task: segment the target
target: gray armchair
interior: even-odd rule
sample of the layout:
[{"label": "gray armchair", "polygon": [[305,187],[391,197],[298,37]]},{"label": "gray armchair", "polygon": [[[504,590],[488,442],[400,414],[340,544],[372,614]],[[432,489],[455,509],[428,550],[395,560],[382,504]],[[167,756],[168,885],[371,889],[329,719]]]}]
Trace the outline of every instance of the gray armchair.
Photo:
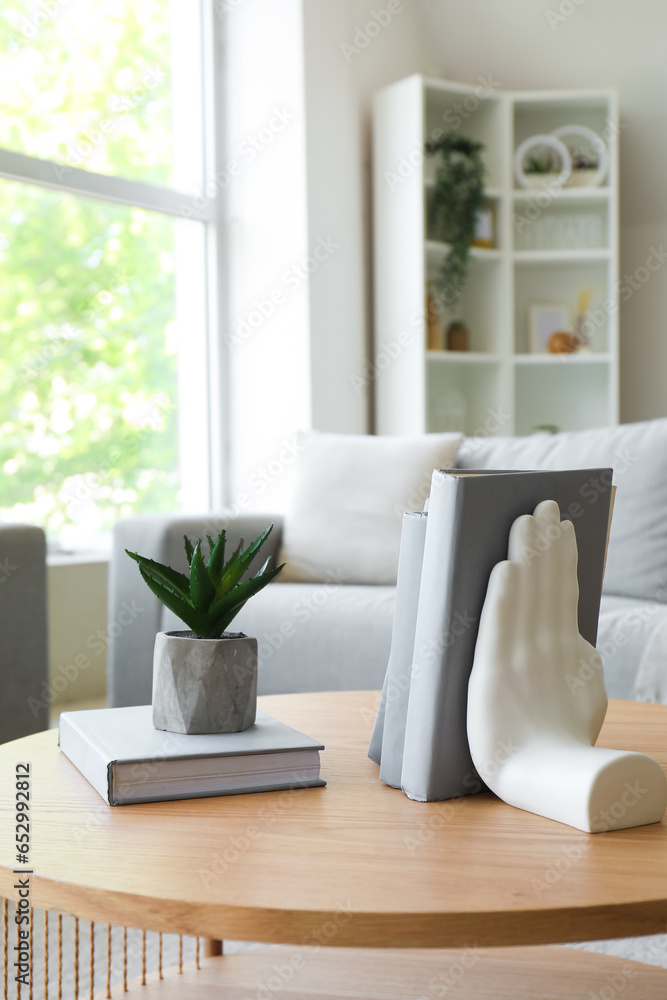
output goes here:
[{"label": "gray armchair", "polygon": [[0,633],[2,640],[0,651],[0,744],[46,729],[48,725],[48,706],[45,692],[48,682],[46,547],[44,532],[39,528],[25,525],[1,524],[0,529]]}]

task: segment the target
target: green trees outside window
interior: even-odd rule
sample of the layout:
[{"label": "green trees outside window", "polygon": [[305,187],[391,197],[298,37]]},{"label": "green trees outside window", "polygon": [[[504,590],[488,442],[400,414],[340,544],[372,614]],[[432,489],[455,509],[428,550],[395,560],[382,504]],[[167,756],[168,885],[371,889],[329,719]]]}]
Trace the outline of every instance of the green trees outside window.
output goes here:
[{"label": "green trees outside window", "polygon": [[[177,401],[177,354],[174,297],[174,220],[167,215],[5,179],[0,181],[0,517],[41,524],[51,536],[76,526],[87,532],[107,529],[117,517],[135,512],[174,509],[178,504]],[[7,0],[0,10],[0,147],[50,161],[55,183],[62,183],[73,167],[156,184],[172,184],[170,0],[96,0],[67,4]]]}]

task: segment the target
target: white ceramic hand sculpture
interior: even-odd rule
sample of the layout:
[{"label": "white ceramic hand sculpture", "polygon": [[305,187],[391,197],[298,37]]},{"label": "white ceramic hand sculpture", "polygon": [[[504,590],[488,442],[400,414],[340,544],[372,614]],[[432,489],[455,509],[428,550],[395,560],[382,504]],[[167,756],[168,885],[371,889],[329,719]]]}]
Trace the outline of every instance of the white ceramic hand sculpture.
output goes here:
[{"label": "white ceramic hand sculpture", "polygon": [[605,717],[607,702],[600,656],[578,633],[577,613],[578,597],[576,536],[571,521],[561,521],[557,503],[550,500],[539,504],[533,516],[525,515],[516,520],[510,532],[508,561],[497,564],[492,572],[481,617],[469,690],[467,724],[470,747],[475,766],[492,791],[507,803],[589,832],[604,832],[661,821],[667,802],[667,781],[660,765],[652,758],[638,753],[593,747]]}]

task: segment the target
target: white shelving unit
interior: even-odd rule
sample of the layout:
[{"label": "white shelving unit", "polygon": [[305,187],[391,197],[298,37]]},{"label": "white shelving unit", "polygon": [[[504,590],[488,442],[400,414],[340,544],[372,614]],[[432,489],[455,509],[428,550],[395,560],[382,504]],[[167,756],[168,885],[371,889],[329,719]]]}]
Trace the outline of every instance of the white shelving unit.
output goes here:
[{"label": "white shelving unit", "polygon": [[[375,96],[373,145],[376,396],[376,428],[379,434],[403,434],[458,429],[468,434],[525,434],[548,424],[565,431],[618,422],[618,180],[616,95],[610,90],[486,93],[480,88],[415,75],[382,89]],[[470,330],[469,352],[427,351],[425,298],[427,283],[435,278],[448,246],[430,238],[427,225],[427,200],[438,158],[423,158],[427,138],[452,128],[483,143],[486,172],[485,196],[495,211],[495,248],[474,248],[469,279],[457,310]],[[611,163],[603,187],[562,187],[556,195],[516,186],[513,169],[514,150],[526,137],[574,124],[588,126],[605,139]],[[559,355],[530,353],[529,308],[532,304],[566,303],[574,313],[580,291],[594,290],[588,316],[595,322],[590,353]],[[592,246],[549,246],[540,244],[538,220],[560,219],[563,232],[572,216],[587,217]],[[453,318],[443,313],[443,330]]]}]

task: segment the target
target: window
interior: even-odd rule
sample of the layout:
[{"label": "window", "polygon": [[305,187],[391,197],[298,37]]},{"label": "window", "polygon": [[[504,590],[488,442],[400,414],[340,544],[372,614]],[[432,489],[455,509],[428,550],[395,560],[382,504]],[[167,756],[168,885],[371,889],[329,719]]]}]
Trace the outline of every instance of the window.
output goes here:
[{"label": "window", "polygon": [[188,0],[96,0],[80,2],[5,0],[0,19],[0,518],[40,524],[52,539],[80,547],[95,543],[119,516],[187,507],[203,509],[218,499],[219,468],[210,456],[222,453],[218,443],[220,370],[216,348],[218,212],[217,190],[204,179],[215,174],[213,21],[207,6]]}]

